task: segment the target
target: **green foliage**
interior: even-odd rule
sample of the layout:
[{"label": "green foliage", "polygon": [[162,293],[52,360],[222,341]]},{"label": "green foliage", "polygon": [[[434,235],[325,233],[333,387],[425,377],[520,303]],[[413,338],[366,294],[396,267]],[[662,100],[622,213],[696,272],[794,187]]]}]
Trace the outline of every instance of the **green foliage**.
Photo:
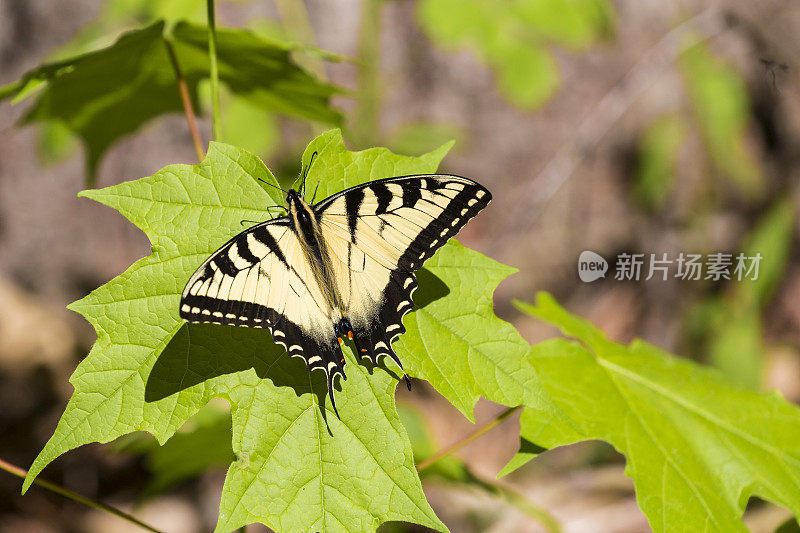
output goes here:
[{"label": "green foliage", "polygon": [[583,49],[599,38],[611,34],[613,14],[610,4],[604,0],[514,0],[506,2],[497,2],[490,0],[421,0],[418,10],[418,20],[424,31],[439,45],[451,49],[470,47],[495,69],[501,91],[514,104],[527,109],[537,108],[552,95],[560,82],[556,62],[546,48],[553,44],[576,50]]},{"label": "green foliage", "polygon": [[[278,183],[258,157],[228,145],[213,143],[203,164],[169,166],[150,177],[82,194],[115,208],[149,235],[154,253],[71,307],[93,323],[99,340],[70,380],[76,389],[54,433],[30,469],[25,489],[49,462],[70,449],[94,441],[106,442],[133,431],[148,431],[162,444],[214,397],[231,403],[233,461],[224,484],[217,530],[226,532],[256,520],[278,530],[370,530],[387,521],[408,521],[445,531],[424,499],[408,436],[395,409],[393,394],[398,378],[393,369],[373,368],[346,349],[348,379],[338,394],[341,420],[333,416],[322,375],[309,375],[302,362],[287,357],[264,330],[186,324],[177,316],[180,291],[199,263],[240,229],[240,220],[264,219],[268,206],[283,204],[281,193],[256,180]],[[548,448],[588,439],[605,439],[627,456],[640,505],[655,530],[669,529],[672,524],[725,531],[743,529],[739,519],[749,496],[757,495],[800,512],[800,418],[797,410],[777,396],[742,391],[715,375],[639,341],[627,346],[611,342],[588,323],[567,313],[545,294],[536,307],[520,304],[521,309],[556,325],[579,342],[557,339],[530,348],[513,328],[493,315],[491,290],[514,270],[451,241],[418,271],[417,310],[405,318],[406,332],[394,345],[410,375],[427,380],[468,418],[479,396],[507,405],[523,405],[521,452],[507,471]],[[302,157],[310,191],[319,185],[318,198],[378,177],[434,171],[450,145],[416,158],[398,156],[385,149],[348,152],[337,129],[313,139]],[[482,482],[454,458],[431,467],[430,473],[450,481],[481,485],[546,523],[553,519],[509,489]],[[418,446],[417,458],[432,453],[423,425],[405,417]],[[758,231],[747,248],[781,245],[782,239]],[[182,471],[170,472],[163,485],[196,471],[212,459],[202,457]],[[791,225],[793,210],[781,206],[764,223]],[[177,436],[161,461],[186,452],[188,444]],[[774,284],[765,281],[756,294],[766,294]]]},{"label": "green foliage", "polygon": [[[415,463],[419,464],[430,457],[439,450],[432,435],[427,421],[420,410],[409,404],[398,403],[397,408],[401,420],[408,433],[412,445]],[[432,476],[452,482],[470,482],[474,479],[463,462],[451,454],[433,463],[419,474],[423,477]]]},{"label": "green foliage", "polygon": [[[133,14],[132,4],[148,4],[151,0],[110,0],[103,4],[97,17],[79,30],[68,42],[60,46],[48,55],[46,63],[61,61],[98,49],[111,45],[113,41],[112,36],[119,33],[119,28],[128,25],[122,23],[122,19],[128,20]],[[41,160],[45,164],[58,162],[66,158],[79,148],[80,144],[71,130],[58,121],[38,122],[37,134],[38,138],[37,150]],[[24,95],[19,93],[13,103],[23,100]],[[143,10],[135,9],[135,15],[141,14]],[[162,3],[166,5],[174,3],[168,0]],[[135,20],[136,25],[143,21]]]},{"label": "green foliage", "polygon": [[221,141],[241,148],[267,159],[279,145],[281,134],[277,117],[270,112],[244,99],[229,95],[221,95],[222,103],[221,125],[222,135]]},{"label": "green foliage", "polygon": [[784,506],[800,516],[800,411],[777,394],[760,394],[740,389],[723,380],[716,372],[675,357],[641,340],[626,346],[607,339],[603,333],[584,320],[565,311],[547,294],[539,293],[536,306],[518,302],[519,310],[558,326],[567,337],[576,340],[555,339],[534,346],[528,356],[550,396],[571,422],[577,438],[566,440],[561,437],[561,428],[538,414],[524,410],[521,420],[522,438],[549,448],[587,439],[605,439],[628,458],[626,471],[633,479],[639,504],[654,531],[684,530],[745,531],[740,519],[749,497],[755,495]]},{"label": "green foliage", "polygon": [[731,382],[748,389],[757,390],[761,387],[763,377],[765,352],[763,344],[763,333],[759,309],[753,306],[743,305],[729,298],[723,297],[709,301],[709,322],[711,327],[705,331],[708,342],[705,359],[710,364],[719,369]]},{"label": "green foliage", "polygon": [[760,265],[758,278],[748,283],[737,284],[733,290],[742,296],[737,297],[753,305],[764,307],[771,297],[783,278],[790,257],[795,221],[795,209],[791,198],[787,196],[779,199],[774,203],[745,239],[741,251],[747,256],[754,256],[760,253],[763,258]]},{"label": "green foliage", "polygon": [[146,467],[152,476],[145,490],[144,497],[162,493],[180,482],[190,478],[199,476],[212,469],[223,469],[236,460],[231,448],[232,435],[230,414],[228,410],[211,403],[202,408],[175,434],[162,446],[145,433],[136,433],[124,436],[112,444],[112,449],[118,453],[134,453],[144,455]]},{"label": "green foliage", "polygon": [[394,131],[390,137],[390,147],[396,152],[408,154],[424,153],[429,147],[443,144],[451,140],[455,140],[457,145],[463,150],[462,143],[466,140],[467,132],[457,126],[440,123],[417,122],[407,124]]},{"label": "green foliage", "polygon": [[[189,88],[194,107],[198,107],[197,84],[208,76],[207,38],[206,27],[186,22],[177,23],[168,33],[162,21],[145,28],[125,33],[112,45],[106,48],[35,68],[17,81],[0,88],[0,100],[11,97],[16,101],[36,93],[36,102],[23,118],[23,123],[35,121],[59,121],[82,139],[86,146],[88,175],[93,179],[100,159],[105,151],[120,138],[137,130],[142,124],[164,113],[179,112],[183,110],[168,47],[172,47]],[[317,80],[293,63],[290,56],[291,46],[265,40],[245,30],[217,29],[220,78],[231,91],[261,109],[333,124],[341,123],[341,114],[329,106],[329,99],[338,89]]]},{"label": "green foliage", "polygon": [[[561,531],[560,525],[547,511],[534,504],[525,497],[508,486],[492,481],[482,479],[475,474],[463,461],[451,454],[443,457],[432,463],[420,472],[421,477],[425,480],[433,478],[438,481],[458,485],[463,487],[478,488],[504,501],[543,525],[547,531],[557,533]],[[439,448],[435,443],[428,424],[423,414],[419,409],[407,404],[398,404],[398,413],[409,435],[414,452],[414,461],[418,464],[432,456]]]},{"label": "green foliage", "polygon": [[782,523],[775,529],[775,533],[800,533],[800,525],[795,518],[790,518]]},{"label": "green foliage", "polygon": [[750,105],[746,86],[739,74],[731,67],[713,56],[704,42],[691,47],[681,56],[681,64],[684,74],[698,124],[712,161],[717,169],[736,184],[746,196],[758,195],[763,189],[763,177],[754,155],[745,141],[745,135],[749,120]]},{"label": "green foliage", "polygon": [[59,122],[55,121],[41,124],[37,137],[39,154],[42,161],[46,163],[62,161],[79,146],[76,138],[66,126]]},{"label": "green foliage", "polygon": [[[235,463],[230,467],[223,490],[218,530],[227,531],[256,520],[280,531],[345,528],[368,530],[387,520],[405,520],[444,530],[425,500],[414,468],[409,440],[394,408],[393,392],[398,378],[393,371],[369,368],[346,349],[348,379],[336,397],[342,420],[333,416],[321,374],[310,375],[303,364],[272,343],[266,330],[185,324],[178,316],[178,301],[185,282],[204,258],[241,229],[240,221],[266,218],[266,207],[284,202],[279,192],[255,180],[276,180],[258,158],[232,146],[213,143],[204,162],[197,166],[172,165],[147,178],[81,194],[119,210],[151,239],[153,254],[135,263],[128,271],[69,307],[85,316],[97,330],[98,342],[70,379],[76,389],[54,433],[30,469],[25,489],[47,464],[66,451],[91,441],[107,442],[132,431],[147,431],[163,443],[214,396],[231,403]],[[406,317],[408,332],[394,345],[410,374],[430,380],[467,410],[484,390],[497,397],[504,388],[519,396],[525,380],[524,347],[515,330],[492,315],[490,289],[512,270],[451,241],[419,273],[420,287],[415,296],[418,311]],[[313,152],[318,153],[308,173],[309,190],[319,181],[319,197],[368,180],[394,175],[433,172],[449,145],[417,158],[397,156],[383,148],[348,153],[337,129],[312,140],[302,159],[307,168]]]},{"label": "green foliage", "polygon": [[758,276],[755,280],[732,281],[728,291],[706,303],[709,308],[707,314],[708,318],[706,332],[708,361],[720,370],[733,382],[752,389],[760,389],[763,373],[765,348],[764,350],[761,313],[777,285],[782,279],[789,258],[794,225],[794,208],[790,199],[785,198],[776,202],[746,238],[741,251],[746,256],[761,255]]},{"label": "green foliage", "polygon": [[650,125],[640,141],[637,165],[636,169],[634,194],[639,203],[648,210],[656,210],[663,206],[672,189],[679,150],[686,136],[685,125],[680,116],[668,116],[660,119]]},{"label": "green foliage", "polygon": [[186,20],[197,23],[204,23],[206,19],[206,7],[204,3],[193,0],[110,0],[104,4],[101,16],[109,22],[116,21],[147,22],[162,19],[171,21]]}]

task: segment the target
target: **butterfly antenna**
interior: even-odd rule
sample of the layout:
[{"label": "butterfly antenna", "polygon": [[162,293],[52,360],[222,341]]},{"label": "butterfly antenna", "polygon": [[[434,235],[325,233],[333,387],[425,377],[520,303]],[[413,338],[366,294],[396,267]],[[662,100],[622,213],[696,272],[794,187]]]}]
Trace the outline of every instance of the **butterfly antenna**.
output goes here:
[{"label": "butterfly antenna", "polygon": [[314,194],[311,201],[311,205],[313,206],[314,202],[317,192],[319,186],[319,182],[317,182],[317,184],[315,188]]},{"label": "butterfly antenna", "polygon": [[[257,221],[245,219],[240,221],[241,226],[246,224],[244,223],[255,224],[259,224],[264,222],[266,221]],[[265,208],[266,210],[273,209],[285,210],[285,208],[281,206],[268,206]]]},{"label": "butterfly antenna", "polygon": [[[310,169],[318,153],[317,151],[313,151],[312,155],[308,165],[302,173],[302,181],[300,189],[301,196],[305,197],[304,195],[306,188],[306,179]],[[313,205],[313,199],[312,202]]]},{"label": "butterfly antenna", "polygon": [[288,191],[285,190],[279,186],[271,183],[261,178],[257,178],[259,182],[260,181],[266,184],[267,185],[277,189],[281,191],[285,194],[288,194]]}]

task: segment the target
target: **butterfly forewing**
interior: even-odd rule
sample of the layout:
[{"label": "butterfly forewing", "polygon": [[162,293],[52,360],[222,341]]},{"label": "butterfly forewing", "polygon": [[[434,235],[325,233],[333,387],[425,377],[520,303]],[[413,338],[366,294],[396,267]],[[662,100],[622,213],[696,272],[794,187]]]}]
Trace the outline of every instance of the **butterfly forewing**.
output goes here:
[{"label": "butterfly forewing", "polygon": [[327,373],[329,381],[344,369],[336,342],[331,317],[322,304],[322,295],[311,274],[309,265],[301,252],[299,240],[287,218],[281,218],[251,228],[234,237],[219,249],[199,268],[188,282],[181,299],[180,316],[187,321],[255,327],[269,329],[275,342],[284,347],[289,355],[303,358],[310,369],[321,368]]},{"label": "butterfly forewing", "polygon": [[400,362],[391,347],[392,341],[405,331],[401,318],[413,308],[412,296],[417,284],[413,271],[417,269],[463,227],[465,223],[487,205],[492,196],[486,189],[472,181],[458,176],[430,175],[393,178],[372,182],[346,190],[323,201],[316,208],[323,237],[329,250],[344,301],[349,303],[348,316],[353,326],[356,345],[361,355],[368,355],[375,364],[381,355],[387,355]]}]

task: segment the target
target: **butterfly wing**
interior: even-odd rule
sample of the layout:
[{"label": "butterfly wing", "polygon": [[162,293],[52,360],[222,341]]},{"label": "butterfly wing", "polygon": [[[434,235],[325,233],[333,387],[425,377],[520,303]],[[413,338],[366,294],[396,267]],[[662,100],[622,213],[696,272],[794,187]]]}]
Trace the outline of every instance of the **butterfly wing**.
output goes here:
[{"label": "butterfly wing", "polygon": [[309,370],[320,369],[325,370],[330,390],[335,374],[343,375],[343,361],[333,328],[333,320],[324,305],[324,299],[300,247],[300,243],[288,218],[282,217],[250,228],[238,234],[212,254],[191,277],[182,294],[180,305],[180,316],[187,321],[244,326],[269,329],[275,342],[285,348],[290,356],[304,358]]},{"label": "butterfly wing", "polygon": [[315,208],[323,238],[328,248],[337,281],[354,333],[354,340],[360,356],[368,356],[375,365],[381,355],[389,356],[401,365],[390,344],[405,331],[401,318],[413,308],[412,295],[418,284],[412,271],[417,269],[492,200],[489,191],[473,181],[463,177],[447,175],[419,175],[378,180],[348,189],[319,203]]}]

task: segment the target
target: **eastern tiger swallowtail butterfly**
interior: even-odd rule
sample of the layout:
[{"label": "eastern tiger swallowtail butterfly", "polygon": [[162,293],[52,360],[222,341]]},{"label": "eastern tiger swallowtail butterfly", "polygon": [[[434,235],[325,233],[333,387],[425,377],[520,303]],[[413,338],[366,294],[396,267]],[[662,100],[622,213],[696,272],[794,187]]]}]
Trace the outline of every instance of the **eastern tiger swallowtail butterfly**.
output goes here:
[{"label": "eastern tiger swallowtail butterfly", "polygon": [[367,357],[377,366],[379,356],[387,356],[403,367],[391,344],[405,329],[401,319],[413,308],[412,297],[417,285],[414,272],[492,200],[488,190],[470,179],[451,175],[417,175],[382,179],[353,187],[318,202],[307,203],[299,192],[288,190],[286,215],[254,226],[236,235],[210,256],[189,279],[180,302],[180,316],[187,321],[266,328],[291,357],[303,357],[310,371],[321,369],[326,373],[329,395],[337,415],[332,382],[338,373],[346,380],[341,345],[346,337],[352,340],[360,357]]}]

